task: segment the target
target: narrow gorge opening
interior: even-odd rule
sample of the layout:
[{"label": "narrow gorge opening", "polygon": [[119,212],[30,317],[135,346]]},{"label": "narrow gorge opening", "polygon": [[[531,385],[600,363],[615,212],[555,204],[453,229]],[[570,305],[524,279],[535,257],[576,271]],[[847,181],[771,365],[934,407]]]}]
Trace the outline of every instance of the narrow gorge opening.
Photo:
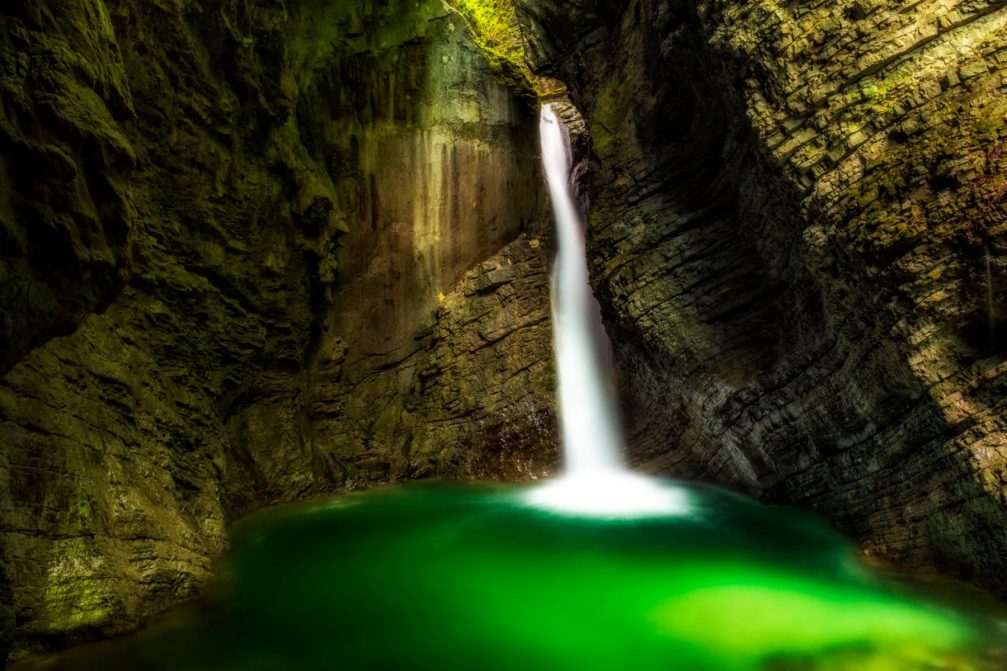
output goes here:
[{"label": "narrow gorge opening", "polygon": [[1007,15],[998,0],[891,7],[852,0],[823,5],[695,0],[272,0],[147,2],[143,0],[16,0],[0,12],[0,277],[0,659],[15,669],[583,669],[999,671],[1007,664],[1007,514],[1007,363],[1003,303],[1007,242],[1007,72],[1002,41]]},{"label": "narrow gorge opening", "polygon": [[563,472],[555,481],[530,486],[441,484],[403,485],[266,510],[241,520],[232,530],[232,548],[203,604],[177,610],[161,623],[134,635],[45,660],[46,669],[118,669],[325,668],[334,662],[345,668],[549,668],[607,669],[623,665],[631,650],[634,669],[665,669],[670,662],[694,670],[767,669],[783,664],[812,669],[857,668],[901,669],[952,660],[983,664],[1001,634],[999,620],[981,611],[960,608],[867,568],[849,542],[818,518],[792,509],[768,507],[716,488],[635,475],[626,469],[600,312],[588,280],[583,224],[573,193],[569,132],[549,104],[542,107],[540,126],[544,178],[550,188],[558,251],[551,278],[561,434],[564,453]]}]

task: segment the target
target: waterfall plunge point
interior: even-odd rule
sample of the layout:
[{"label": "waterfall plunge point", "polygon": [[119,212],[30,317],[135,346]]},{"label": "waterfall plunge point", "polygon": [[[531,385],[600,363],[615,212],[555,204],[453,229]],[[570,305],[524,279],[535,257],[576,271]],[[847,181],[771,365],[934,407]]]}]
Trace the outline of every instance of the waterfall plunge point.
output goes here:
[{"label": "waterfall plunge point", "polygon": [[685,492],[667,483],[630,472],[623,461],[624,442],[611,389],[611,370],[605,353],[610,347],[601,322],[600,309],[589,284],[584,228],[571,188],[572,163],[569,132],[550,104],[541,110],[540,129],[543,167],[548,185],[556,226],[558,252],[551,278],[551,289],[554,338],[559,385],[558,394],[564,456],[564,472],[559,478],[532,491],[528,498],[533,505],[563,513],[607,517],[642,517],[681,514],[689,510]]}]

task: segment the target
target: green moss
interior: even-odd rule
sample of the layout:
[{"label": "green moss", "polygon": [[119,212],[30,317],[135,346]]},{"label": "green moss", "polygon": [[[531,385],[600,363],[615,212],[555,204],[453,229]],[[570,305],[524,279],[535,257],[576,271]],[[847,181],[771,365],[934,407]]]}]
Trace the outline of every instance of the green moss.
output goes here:
[{"label": "green moss", "polygon": [[71,531],[84,530],[88,529],[94,518],[94,510],[90,501],[86,493],[81,490],[68,504],[64,510],[60,511],[59,520],[61,527]]},{"label": "green moss", "polygon": [[611,144],[620,142],[620,134],[623,133],[626,120],[625,113],[626,106],[621,103],[621,89],[619,81],[612,81],[599,93],[595,108],[591,116],[591,137],[595,151],[604,152]]},{"label": "green moss", "polygon": [[44,597],[49,627],[55,631],[66,631],[88,626],[96,626],[106,621],[112,612],[107,597],[105,581],[95,575],[102,560],[89,548],[86,538],[69,538],[53,544],[54,561],[49,571]]},{"label": "green moss", "polygon": [[918,218],[894,209],[892,203],[875,201],[861,215],[850,222],[849,226],[841,231],[839,238],[843,245],[873,254],[884,254],[892,250],[902,249],[926,233],[926,218]]},{"label": "green moss", "polygon": [[445,0],[446,5],[465,19],[476,42],[483,52],[492,69],[505,83],[519,91],[535,94],[543,93],[525,60],[524,43],[514,6],[511,0]]},{"label": "green moss", "polygon": [[970,112],[972,120],[973,130],[978,138],[987,142],[995,142],[1007,133],[1007,102],[997,101],[975,107]]},{"label": "green moss", "polygon": [[450,4],[469,20],[480,39],[486,46],[502,53],[523,55],[523,44],[515,10],[511,0],[451,0]]},{"label": "green moss", "polygon": [[914,73],[909,71],[894,71],[888,73],[867,78],[861,85],[861,97],[865,104],[865,110],[869,116],[887,119],[902,117],[914,104],[911,99],[918,87],[918,82]]}]

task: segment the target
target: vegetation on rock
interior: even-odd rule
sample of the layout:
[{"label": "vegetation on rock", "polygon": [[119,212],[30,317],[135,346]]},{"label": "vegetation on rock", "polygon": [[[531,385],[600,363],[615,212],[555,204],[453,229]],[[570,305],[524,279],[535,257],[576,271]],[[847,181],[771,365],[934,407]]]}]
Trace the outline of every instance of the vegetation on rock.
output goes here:
[{"label": "vegetation on rock", "polygon": [[537,75],[530,68],[525,51],[524,38],[513,0],[443,0],[447,5],[459,13],[466,21],[474,37],[493,69],[505,83],[530,95],[550,96],[562,94],[566,89],[558,82],[550,78]]},{"label": "vegetation on rock", "polygon": [[[436,0],[373,3],[251,0],[237,3],[151,3],[144,0],[19,0],[1,12],[0,60],[9,65],[1,79],[0,174],[0,659],[9,643],[19,652],[124,632],[152,614],[198,593],[227,542],[224,524],[254,507],[318,493],[420,476],[520,477],[545,471],[553,459],[552,396],[538,378],[550,375],[545,253],[522,242],[524,233],[542,224],[534,113],[498,79],[460,20]],[[465,273],[490,259],[509,270],[506,280],[472,289]]]}]

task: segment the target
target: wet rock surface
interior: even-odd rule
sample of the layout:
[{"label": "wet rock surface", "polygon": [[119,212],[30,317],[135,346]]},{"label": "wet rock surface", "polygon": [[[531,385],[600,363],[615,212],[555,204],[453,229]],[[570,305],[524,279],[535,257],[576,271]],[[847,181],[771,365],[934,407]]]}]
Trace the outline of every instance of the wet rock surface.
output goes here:
[{"label": "wet rock surface", "polygon": [[548,469],[555,458],[548,297],[535,111],[499,83],[458,19],[438,1],[345,3],[253,0],[232,3],[61,0],[52,3],[18,2],[0,12],[3,106],[0,122],[0,475],[0,653],[60,646],[128,630],[148,616],[198,593],[226,544],[225,523],[260,505],[414,476],[530,477]]},{"label": "wet rock surface", "polygon": [[589,256],[623,376],[623,391],[636,464],[653,471],[723,483],[770,500],[816,508],[858,539],[867,553],[960,574],[1004,594],[1007,559],[1005,468],[1005,223],[1007,11],[1003,2],[925,2],[897,7],[889,3],[665,2],[580,3],[570,12],[565,3],[517,1],[539,70],[564,80],[588,122],[593,141]]},{"label": "wet rock surface", "polygon": [[804,3],[714,0],[514,0],[524,50],[505,27],[506,58],[484,58],[492,21],[472,41],[463,18],[438,1],[241,0],[234,2],[107,0],[13,1],[0,14],[0,392],[0,650],[56,647],[128,630],[154,612],[197,594],[226,543],[226,521],[261,505],[412,477],[526,478],[548,472],[556,458],[546,263],[549,243],[531,102],[502,85],[520,53],[537,72],[565,81],[592,140],[579,196],[592,207],[588,238],[593,277],[615,347],[635,464],[664,474],[713,481],[771,500],[819,509],[872,554],[951,572],[1006,594],[1005,431],[1007,112],[1007,3],[992,0]]}]

